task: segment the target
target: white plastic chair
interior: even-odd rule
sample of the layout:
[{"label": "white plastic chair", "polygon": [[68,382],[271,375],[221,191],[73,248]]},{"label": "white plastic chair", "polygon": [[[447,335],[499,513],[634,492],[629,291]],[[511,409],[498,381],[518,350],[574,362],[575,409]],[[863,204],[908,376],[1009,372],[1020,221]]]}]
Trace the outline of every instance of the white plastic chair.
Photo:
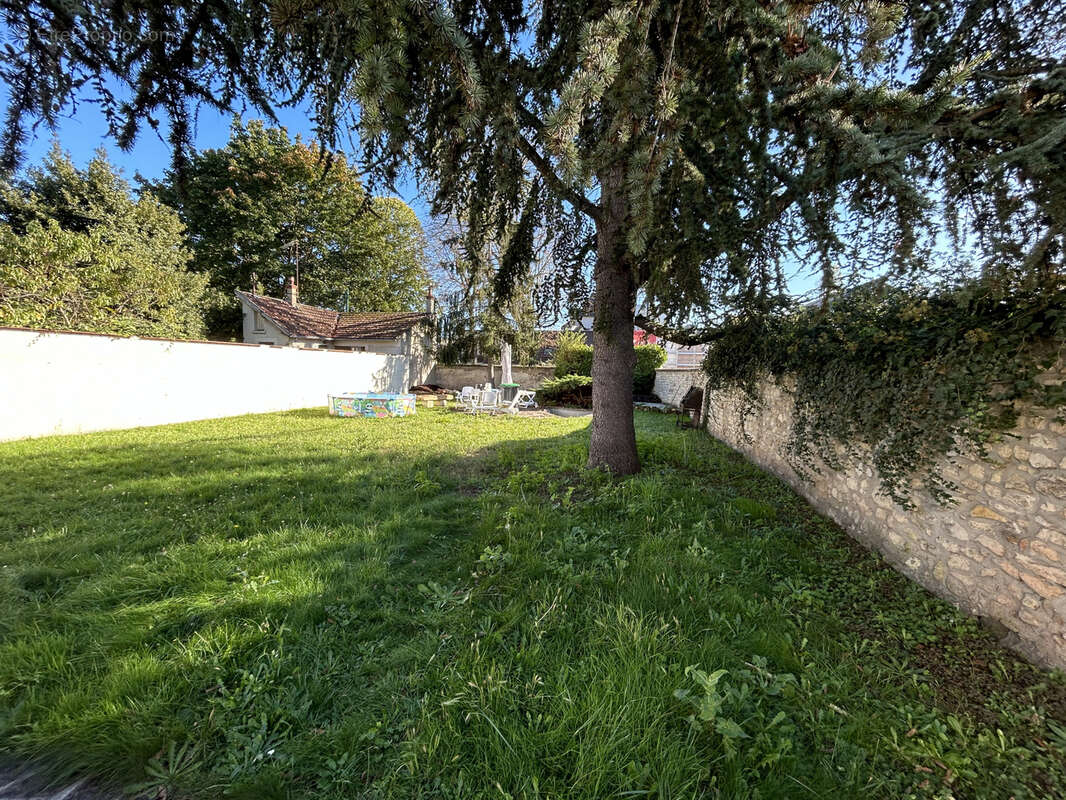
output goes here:
[{"label": "white plastic chair", "polygon": [[480,392],[472,386],[463,386],[458,399],[459,403],[463,410],[472,413],[475,409],[476,404],[478,400]]},{"label": "white plastic chair", "polygon": [[474,410],[474,414],[484,411],[491,413],[495,413],[500,408],[499,401],[501,391],[497,389],[486,389],[481,392],[480,397],[475,403]]}]

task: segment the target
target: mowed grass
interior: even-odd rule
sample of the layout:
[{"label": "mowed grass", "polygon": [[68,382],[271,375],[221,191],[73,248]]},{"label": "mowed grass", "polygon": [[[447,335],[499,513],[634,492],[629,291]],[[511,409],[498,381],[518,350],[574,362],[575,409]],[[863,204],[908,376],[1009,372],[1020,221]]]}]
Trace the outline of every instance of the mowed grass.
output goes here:
[{"label": "mowed grass", "polygon": [[396,420],[333,419],[316,410],[0,444],[0,753],[38,761],[57,778],[84,774],[148,797],[338,798],[1061,797],[1066,793],[1066,689],[1062,674],[1039,671],[998,648],[978,626],[863,551],[783,485],[700,433],[679,431],[659,415],[637,413],[643,474],[621,481],[584,469],[588,419],[498,419],[432,411]]}]

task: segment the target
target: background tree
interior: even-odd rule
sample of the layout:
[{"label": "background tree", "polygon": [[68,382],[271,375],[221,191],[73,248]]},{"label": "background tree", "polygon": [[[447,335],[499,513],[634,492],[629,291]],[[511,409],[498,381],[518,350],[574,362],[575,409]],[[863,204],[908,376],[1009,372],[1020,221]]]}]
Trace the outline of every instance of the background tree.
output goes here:
[{"label": "background tree", "polygon": [[235,337],[240,335],[240,310],[233,291],[251,289],[254,275],[267,294],[279,295],[286,276],[299,274],[301,302],[360,311],[421,310],[429,281],[424,262],[422,226],[408,205],[395,198],[370,197],[341,153],[322,154],[317,147],[290,138],[284,128],[270,128],[256,120],[245,125],[235,120],[227,146],[193,154],[180,176],[172,170],[156,190],[162,199],[176,208],[185,224],[188,243],[194,254],[193,268],[206,273],[216,294],[210,324],[213,337]]},{"label": "background tree", "polygon": [[[12,88],[7,140],[14,154],[27,112],[50,118],[80,86],[104,73],[128,76],[134,100],[115,109],[116,131],[128,141],[140,120],[164,106],[175,120],[173,139],[187,139],[188,98],[221,105],[240,91],[264,106],[271,92],[312,96],[325,143],[331,144],[350,109],[368,167],[388,183],[413,159],[434,195],[433,211],[465,213],[469,258],[477,258],[482,241],[515,226],[498,274],[496,292],[505,299],[533,259],[535,230],[550,232],[561,283],[573,297],[590,278],[595,284],[594,414],[589,463],[627,474],[638,469],[631,409],[634,310],[640,293],[652,317],[677,327],[699,318],[772,314],[783,298],[788,260],[807,257],[820,267],[825,296],[836,290],[843,268],[913,274],[925,272],[940,229],[977,235],[980,268],[1024,275],[1057,273],[1063,245],[1066,15],[1061,0],[1043,4],[998,0],[950,2],[706,2],[688,6],[684,1],[539,3],[451,2],[315,3],[291,0],[235,13],[228,4],[111,4],[100,0],[77,8],[30,2],[4,12],[9,26],[26,33],[27,49],[3,53],[5,77]],[[143,47],[144,33],[158,28],[167,34]],[[58,48],[49,32],[58,28],[69,34]]]},{"label": "background tree", "polygon": [[439,249],[436,282],[442,304],[441,343],[437,356],[445,363],[460,363],[499,358],[501,342],[511,343],[513,362],[517,364],[534,364],[538,359],[543,329],[557,320],[554,310],[543,303],[542,292],[544,279],[550,268],[546,263],[534,263],[523,280],[503,299],[495,293],[494,286],[503,255],[507,250],[511,231],[505,231],[499,238],[484,242],[479,256],[474,259],[467,258],[463,242],[463,227],[461,223],[437,220],[433,234]]},{"label": "background tree", "polygon": [[129,184],[116,173],[102,152],[95,156],[85,170],[78,170],[56,145],[40,167],[29,170],[26,178],[0,186],[0,324],[16,326],[183,338],[203,336],[202,305],[206,279],[186,270],[190,254],[183,246],[182,226],[175,212],[150,195],[134,199]]}]

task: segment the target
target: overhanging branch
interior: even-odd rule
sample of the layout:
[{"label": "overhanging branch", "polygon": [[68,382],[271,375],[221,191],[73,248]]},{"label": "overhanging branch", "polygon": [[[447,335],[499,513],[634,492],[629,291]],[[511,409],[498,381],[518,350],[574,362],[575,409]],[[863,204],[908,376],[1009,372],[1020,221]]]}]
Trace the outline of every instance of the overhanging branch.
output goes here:
[{"label": "overhanging branch", "polygon": [[634,319],[636,325],[662,339],[684,346],[695,346],[712,342],[720,337],[719,329],[694,329],[674,328],[660,324],[639,313]]},{"label": "overhanging branch", "polygon": [[517,138],[520,151],[533,165],[551,188],[576,208],[587,215],[595,221],[599,221],[600,215],[599,208],[587,198],[566,184],[555,172],[547,158],[538,152],[531,142],[519,133]]}]

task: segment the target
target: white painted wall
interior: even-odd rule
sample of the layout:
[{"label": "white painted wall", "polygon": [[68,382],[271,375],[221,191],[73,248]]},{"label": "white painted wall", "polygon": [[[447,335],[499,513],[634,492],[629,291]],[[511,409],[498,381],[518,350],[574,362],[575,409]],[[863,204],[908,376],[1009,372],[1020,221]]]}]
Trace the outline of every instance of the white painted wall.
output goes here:
[{"label": "white painted wall", "polygon": [[0,441],[35,436],[134,427],[306,407],[326,407],[328,393],[360,391],[406,391],[409,368],[407,357],[380,354],[219,343],[110,337],[105,335],[49,332],[0,327]]},{"label": "white painted wall", "polygon": [[261,329],[257,329],[255,323],[255,310],[252,306],[242,299],[243,321],[243,342],[248,343],[268,343],[276,345],[287,345],[290,341],[289,337],[264,314],[260,314]]},{"label": "white painted wall", "polygon": [[338,339],[333,343],[338,346],[349,347],[362,347],[368,352],[403,355],[405,342],[403,337],[388,339]]}]

